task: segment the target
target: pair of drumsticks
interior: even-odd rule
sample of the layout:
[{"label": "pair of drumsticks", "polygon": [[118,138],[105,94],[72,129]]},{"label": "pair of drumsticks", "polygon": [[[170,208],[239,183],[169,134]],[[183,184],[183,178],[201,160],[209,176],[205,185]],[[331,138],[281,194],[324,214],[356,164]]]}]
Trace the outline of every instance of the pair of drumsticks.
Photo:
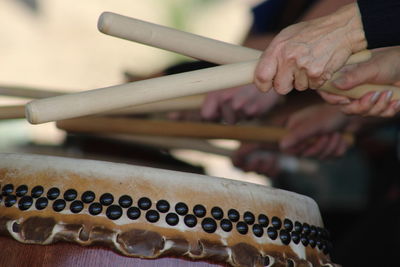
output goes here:
[{"label": "pair of drumsticks", "polygon": [[[26,105],[25,112],[28,121],[34,124],[62,120],[94,114],[130,113],[123,109],[146,107],[152,111],[156,110],[157,105],[163,102],[170,108],[177,107],[177,103],[187,103],[177,97],[196,95],[222,89],[244,85],[252,82],[254,70],[261,51],[230,44],[146,22],[108,12],[104,12],[100,17],[98,23],[98,29],[105,34],[179,53],[185,55],[219,64],[226,64],[221,66],[151,79],[110,87],[34,100]],[[218,138],[231,138],[250,141],[277,141],[287,132],[280,128],[269,128],[241,126],[244,138],[238,128],[231,129],[232,126],[187,123],[186,127],[178,127],[182,123],[166,122],[147,122],[143,120],[127,120],[119,119],[122,126],[114,119],[108,118],[83,118],[58,123],[58,127],[74,127],[76,131],[92,132],[96,130],[120,133],[134,133],[136,128],[141,133],[152,134],[166,133],[171,136],[180,136],[185,135],[185,128],[199,137]],[[354,98],[358,98],[370,91],[378,91],[393,90],[393,99],[400,99],[400,89],[392,86],[374,85],[365,84],[348,91],[337,90],[329,81],[322,86],[321,90]],[[346,64],[350,64],[367,60],[371,56],[368,50],[352,56]],[[191,103],[194,110],[200,106],[202,98],[197,98]],[[352,135],[347,135],[348,140],[352,142]],[[147,103],[152,103],[162,101],[153,106]],[[99,124],[94,126],[95,121]]]}]

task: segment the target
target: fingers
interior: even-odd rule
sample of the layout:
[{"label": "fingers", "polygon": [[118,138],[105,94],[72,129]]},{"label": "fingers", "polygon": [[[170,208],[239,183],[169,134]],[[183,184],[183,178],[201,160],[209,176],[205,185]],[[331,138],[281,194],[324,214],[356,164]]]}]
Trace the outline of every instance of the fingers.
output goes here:
[{"label": "fingers", "polygon": [[207,95],[202,105],[201,110],[201,116],[206,120],[215,120],[220,116],[219,109],[219,96],[218,92],[214,92],[207,94]]},{"label": "fingers", "polygon": [[319,137],[316,137],[315,141],[313,143],[307,142],[308,143],[307,148],[304,152],[303,150],[302,156],[307,157],[315,156],[321,154],[329,143],[330,140],[329,135],[323,135]]},{"label": "fingers", "polygon": [[289,128],[289,133],[282,139],[280,143],[280,147],[283,151],[287,150],[306,139],[315,135],[319,133],[321,129],[320,125],[318,123],[314,123],[305,127],[304,128],[302,124],[303,124],[301,119],[299,120],[298,121],[296,117],[289,119],[287,126],[288,130]]},{"label": "fingers", "polygon": [[392,117],[400,111],[400,101],[390,101],[393,95],[393,91],[386,91],[384,92],[371,92],[367,94],[358,100],[353,100],[350,104],[342,106],[342,111],[347,114],[367,116],[384,117]]},{"label": "fingers", "polygon": [[[264,92],[268,91],[272,88],[273,80],[276,74],[277,70],[278,64],[276,60],[273,56],[271,52],[267,49],[262,55],[258,64],[255,71],[254,82],[258,89]],[[284,93],[277,90],[278,93]]]},{"label": "fingers", "polygon": [[339,89],[348,90],[356,86],[372,81],[379,73],[379,69],[375,65],[370,62],[355,64],[351,67],[348,67],[342,71],[342,75],[340,77],[333,81],[333,85]]},{"label": "fingers", "polygon": [[299,69],[301,70],[296,70],[294,74],[294,88],[295,88],[300,91],[303,91],[309,88],[308,78],[304,69]]},{"label": "fingers", "polygon": [[320,94],[320,95],[327,103],[335,105],[339,104],[340,105],[346,104],[350,104],[351,102],[349,98],[345,96],[343,96],[332,94],[326,92],[320,91],[317,92]]}]

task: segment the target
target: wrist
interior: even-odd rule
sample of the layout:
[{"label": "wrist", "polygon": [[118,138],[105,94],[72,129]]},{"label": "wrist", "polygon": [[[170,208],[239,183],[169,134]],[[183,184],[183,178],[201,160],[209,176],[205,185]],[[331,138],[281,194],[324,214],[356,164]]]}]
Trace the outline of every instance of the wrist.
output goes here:
[{"label": "wrist", "polygon": [[352,3],[341,8],[331,15],[332,19],[344,29],[343,33],[346,41],[345,44],[350,51],[354,53],[361,51],[367,48],[367,42],[364,31],[360,11],[357,3]]}]

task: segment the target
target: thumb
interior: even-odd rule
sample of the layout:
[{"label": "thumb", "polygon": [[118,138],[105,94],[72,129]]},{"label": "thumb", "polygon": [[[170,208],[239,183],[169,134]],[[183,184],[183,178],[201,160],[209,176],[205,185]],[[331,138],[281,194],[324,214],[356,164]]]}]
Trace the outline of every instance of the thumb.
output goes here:
[{"label": "thumb", "polygon": [[371,80],[376,74],[376,69],[370,62],[361,63],[352,65],[351,67],[349,66],[344,67],[343,71],[340,71],[341,75],[333,81],[333,85],[340,89],[346,90],[351,89],[356,86],[363,84]]}]

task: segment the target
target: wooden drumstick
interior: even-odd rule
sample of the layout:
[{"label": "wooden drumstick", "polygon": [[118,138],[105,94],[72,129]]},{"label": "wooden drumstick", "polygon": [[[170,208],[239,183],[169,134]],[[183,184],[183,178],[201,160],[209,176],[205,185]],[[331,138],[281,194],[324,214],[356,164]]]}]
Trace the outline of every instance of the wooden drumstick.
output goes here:
[{"label": "wooden drumstick", "polygon": [[[102,115],[131,115],[140,114],[159,113],[175,111],[192,110],[199,109],[204,101],[205,95],[192,95],[194,96],[183,97],[162,101],[130,107],[122,109],[115,110],[107,112]],[[13,106],[0,106],[0,119],[16,119],[25,118],[25,105],[17,105]]]},{"label": "wooden drumstick", "polygon": [[[156,136],[162,134],[163,136],[178,137],[203,138],[208,139],[231,139],[243,141],[264,142],[278,142],[288,133],[286,129],[278,127],[256,126],[240,126],[224,125],[208,123],[181,122],[133,119],[121,118],[96,117],[86,117],[82,118],[59,121],[57,123],[58,128],[73,132],[120,134],[145,135]],[[354,137],[350,134],[343,134],[349,144],[354,143]]]},{"label": "wooden drumstick", "polygon": [[[253,81],[253,75],[257,64],[257,60],[231,64],[205,69],[172,75],[120,85],[103,88],[44,99],[34,100],[26,105],[26,116],[29,122],[35,124],[101,113],[136,105],[149,103],[179,97],[204,93],[249,84]],[[400,100],[400,89],[394,86],[374,85],[363,85],[351,90],[333,90],[329,80],[327,83],[322,86],[321,90],[347,96],[353,98],[359,98],[368,92],[373,91],[380,91],[393,90],[393,95],[392,100]]]},{"label": "wooden drumstick", "polygon": [[0,109],[0,119],[13,119],[24,118],[25,110],[25,106],[23,105],[16,105],[14,106],[1,106]]},{"label": "wooden drumstick", "polygon": [[[257,59],[261,56],[262,51],[228,43],[164,26],[144,21],[110,12],[103,12],[100,16],[98,22],[98,28],[100,32],[115,37],[144,44],[191,57],[219,64],[229,64]],[[368,60],[371,54],[367,49],[351,57],[346,64],[352,64]]]},{"label": "wooden drumstick", "polygon": [[135,19],[110,12],[103,12],[99,18],[98,23],[98,29],[103,33],[116,37],[156,47],[191,57],[219,64],[225,64],[246,61],[259,58],[261,51],[232,44],[181,31],[171,28]]},{"label": "wooden drumstick", "polygon": [[27,98],[38,99],[57,96],[60,95],[66,94],[68,92],[54,91],[46,90],[28,87],[18,86],[6,86],[2,85],[4,86],[0,86],[0,95],[3,96],[7,96],[23,98]]}]

